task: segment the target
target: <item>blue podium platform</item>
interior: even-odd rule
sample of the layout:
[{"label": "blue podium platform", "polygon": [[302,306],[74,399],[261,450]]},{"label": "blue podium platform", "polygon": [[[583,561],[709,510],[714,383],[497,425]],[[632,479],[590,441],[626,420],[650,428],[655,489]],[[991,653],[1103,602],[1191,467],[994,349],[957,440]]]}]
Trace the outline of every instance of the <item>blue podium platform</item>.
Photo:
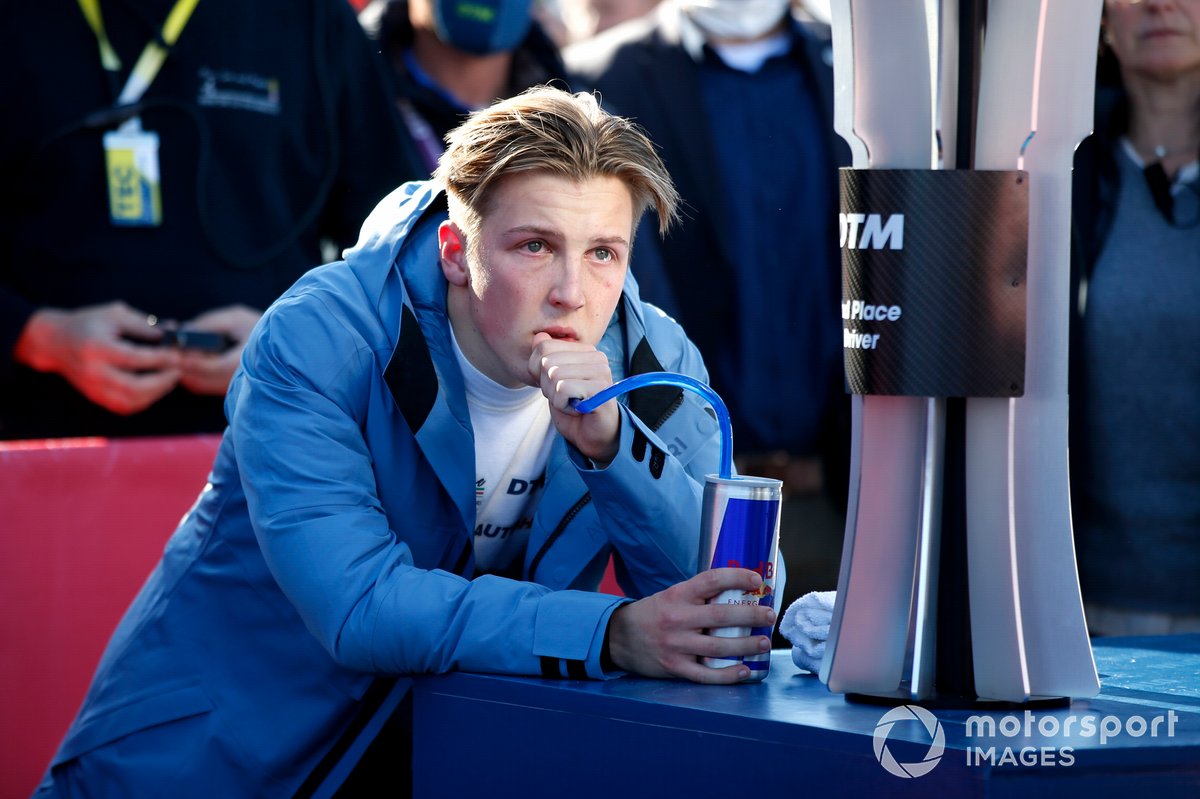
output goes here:
[{"label": "blue podium platform", "polygon": [[[418,797],[533,796],[610,799],[767,796],[1074,797],[1200,797],[1200,635],[1146,638],[1098,639],[1093,644],[1102,686],[1101,695],[1054,709],[931,710],[937,722],[932,733],[916,718],[880,725],[889,707],[852,702],[827,690],[816,677],[795,667],[784,649],[773,653],[771,674],[760,684],[713,686],[627,677],[607,682],[565,681],[466,674],[418,678],[414,691],[414,795]],[[881,762],[917,773],[937,752],[931,746],[940,727],[945,749],[927,773],[916,777],[894,776]]]}]

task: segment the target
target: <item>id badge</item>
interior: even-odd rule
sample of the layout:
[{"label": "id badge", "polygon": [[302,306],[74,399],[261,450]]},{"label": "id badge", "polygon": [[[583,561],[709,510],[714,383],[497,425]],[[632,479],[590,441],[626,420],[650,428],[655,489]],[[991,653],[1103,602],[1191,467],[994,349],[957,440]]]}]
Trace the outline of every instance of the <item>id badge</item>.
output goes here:
[{"label": "id badge", "polygon": [[158,154],[159,138],[156,133],[142,130],[139,118],[133,118],[116,130],[103,135],[111,222],[115,225],[153,227],[160,225],[162,220]]}]

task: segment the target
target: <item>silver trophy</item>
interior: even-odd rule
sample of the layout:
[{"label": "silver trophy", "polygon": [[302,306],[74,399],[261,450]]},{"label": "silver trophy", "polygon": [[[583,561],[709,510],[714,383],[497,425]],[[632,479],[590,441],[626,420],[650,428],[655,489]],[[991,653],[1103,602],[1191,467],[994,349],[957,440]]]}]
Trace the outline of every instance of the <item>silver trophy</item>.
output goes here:
[{"label": "silver trophy", "polygon": [[836,604],[820,678],[833,691],[887,700],[960,703],[987,700],[1026,704],[1048,698],[1093,696],[1100,688],[1085,624],[1073,548],[1067,468],[1067,371],[1071,170],[1074,148],[1091,131],[1097,38],[1102,0],[832,0],[836,130],[850,145],[856,170],[1006,170],[1027,175],[1028,220],[1024,294],[1024,381],[1018,396],[925,396],[854,394],[850,483],[846,532]]}]

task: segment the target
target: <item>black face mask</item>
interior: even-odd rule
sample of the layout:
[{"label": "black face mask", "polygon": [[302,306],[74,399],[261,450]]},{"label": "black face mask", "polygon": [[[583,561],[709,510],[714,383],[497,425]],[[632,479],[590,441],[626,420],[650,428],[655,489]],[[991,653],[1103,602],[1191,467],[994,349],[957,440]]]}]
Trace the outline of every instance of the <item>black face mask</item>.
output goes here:
[{"label": "black face mask", "polygon": [[1156,207],[1170,226],[1179,229],[1190,229],[1200,224],[1200,191],[1194,183],[1182,183],[1183,190],[1176,195],[1172,190],[1171,180],[1167,176],[1160,162],[1156,162],[1143,169],[1143,174]]}]

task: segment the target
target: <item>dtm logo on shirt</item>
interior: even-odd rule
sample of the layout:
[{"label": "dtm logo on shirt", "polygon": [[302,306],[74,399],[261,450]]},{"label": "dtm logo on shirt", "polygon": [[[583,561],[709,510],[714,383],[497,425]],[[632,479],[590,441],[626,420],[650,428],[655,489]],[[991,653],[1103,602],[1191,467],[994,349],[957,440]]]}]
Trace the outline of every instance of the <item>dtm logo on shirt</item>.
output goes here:
[{"label": "dtm logo on shirt", "polygon": [[904,214],[890,214],[885,220],[881,214],[839,213],[840,247],[844,249],[881,249],[902,250],[904,239]]},{"label": "dtm logo on shirt", "polygon": [[514,495],[519,495],[538,490],[544,486],[545,479],[544,475],[531,481],[518,478],[512,478],[507,489],[507,494]]}]

